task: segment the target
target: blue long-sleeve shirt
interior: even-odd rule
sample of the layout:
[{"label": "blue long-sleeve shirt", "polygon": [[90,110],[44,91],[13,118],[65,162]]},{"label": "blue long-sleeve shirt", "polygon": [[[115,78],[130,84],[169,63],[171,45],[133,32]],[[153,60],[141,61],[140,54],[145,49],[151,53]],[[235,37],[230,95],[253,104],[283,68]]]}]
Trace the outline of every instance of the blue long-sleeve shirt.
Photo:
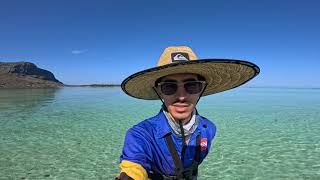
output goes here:
[{"label": "blue long-sleeve shirt", "polygon": [[[169,176],[175,175],[175,164],[167,145],[165,138],[168,134],[171,134],[174,143],[178,154],[181,160],[182,142],[182,138],[175,135],[170,127],[162,110],[157,115],[141,122],[128,130],[126,135],[120,162],[124,160],[139,164],[145,169],[148,175],[150,171],[164,175]],[[183,161],[184,168],[190,167],[195,156],[196,148],[196,136],[201,133],[201,140],[200,147],[201,145],[200,162],[206,157],[209,151],[216,132],[216,126],[209,120],[199,115],[197,115],[199,119],[198,126],[190,138],[189,142],[186,146]]]}]

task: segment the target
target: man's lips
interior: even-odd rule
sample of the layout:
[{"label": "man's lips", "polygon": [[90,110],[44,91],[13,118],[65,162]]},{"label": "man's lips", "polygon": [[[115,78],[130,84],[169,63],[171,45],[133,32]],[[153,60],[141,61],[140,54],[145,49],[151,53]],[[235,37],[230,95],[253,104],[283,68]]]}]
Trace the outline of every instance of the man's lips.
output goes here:
[{"label": "man's lips", "polygon": [[186,111],[186,110],[189,106],[189,104],[183,103],[176,103],[172,105],[175,107],[175,108],[177,112],[182,112]]},{"label": "man's lips", "polygon": [[174,103],[173,105],[177,107],[186,107],[190,105],[186,103],[185,103]]}]

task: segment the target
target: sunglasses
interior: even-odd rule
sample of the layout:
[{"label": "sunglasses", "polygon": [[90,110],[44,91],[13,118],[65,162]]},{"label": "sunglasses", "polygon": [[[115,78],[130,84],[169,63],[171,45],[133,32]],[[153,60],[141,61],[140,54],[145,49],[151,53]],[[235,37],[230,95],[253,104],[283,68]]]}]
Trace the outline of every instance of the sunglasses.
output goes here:
[{"label": "sunglasses", "polygon": [[196,94],[200,93],[203,89],[203,88],[206,83],[205,81],[187,81],[185,82],[161,82],[157,84],[157,87],[159,87],[161,91],[164,95],[172,95],[176,93],[178,88],[179,84],[183,84],[183,86],[185,90],[188,94]]}]

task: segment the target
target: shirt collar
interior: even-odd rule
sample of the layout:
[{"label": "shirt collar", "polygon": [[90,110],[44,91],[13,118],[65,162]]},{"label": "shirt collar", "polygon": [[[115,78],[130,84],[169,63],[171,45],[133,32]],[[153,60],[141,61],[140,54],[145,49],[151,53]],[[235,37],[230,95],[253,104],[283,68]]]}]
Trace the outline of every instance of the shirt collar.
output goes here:
[{"label": "shirt collar", "polygon": [[[189,121],[187,125],[183,125],[184,131],[184,135],[187,136],[188,136],[193,133],[198,125],[198,120],[195,108],[192,113],[191,119],[184,121]],[[166,117],[168,123],[171,128],[175,134],[179,136],[180,137],[182,136],[180,127],[179,123],[175,122],[175,120],[173,120],[169,113],[164,110],[163,111],[163,112]]]},{"label": "shirt collar", "polygon": [[[156,117],[157,118],[156,122],[157,132],[156,130],[156,135],[158,138],[162,138],[166,136],[167,135],[172,133],[172,130],[168,123],[165,115],[163,111],[164,110],[160,110],[160,111]],[[199,119],[198,126],[194,132],[195,133],[197,134],[200,133],[203,128],[204,124],[203,125],[202,117],[196,112],[197,115]]]},{"label": "shirt collar", "polygon": [[157,117],[157,119],[156,123],[157,129],[156,133],[158,138],[162,138],[167,135],[167,134],[172,133],[171,130],[171,129],[168,123],[165,115],[164,114],[163,110],[160,110],[160,111],[156,117]]}]

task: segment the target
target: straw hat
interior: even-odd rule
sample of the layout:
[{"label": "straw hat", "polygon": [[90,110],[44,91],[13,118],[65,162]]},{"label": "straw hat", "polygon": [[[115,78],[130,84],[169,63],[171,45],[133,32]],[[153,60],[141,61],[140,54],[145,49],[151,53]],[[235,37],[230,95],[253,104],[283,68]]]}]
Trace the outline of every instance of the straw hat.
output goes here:
[{"label": "straw hat", "polygon": [[228,90],[239,86],[247,82],[259,74],[260,70],[258,66],[250,62],[241,60],[225,59],[198,59],[197,57],[190,47],[184,46],[173,46],[165,49],[160,58],[156,67],[144,70],[136,73],[128,77],[122,82],[121,86],[124,92],[129,95],[136,98],[150,100],[154,100],[159,99],[153,88],[155,85],[155,81],[161,77],[173,74],[184,73],[190,73],[202,75],[206,79],[207,87],[201,96],[204,96]]}]

